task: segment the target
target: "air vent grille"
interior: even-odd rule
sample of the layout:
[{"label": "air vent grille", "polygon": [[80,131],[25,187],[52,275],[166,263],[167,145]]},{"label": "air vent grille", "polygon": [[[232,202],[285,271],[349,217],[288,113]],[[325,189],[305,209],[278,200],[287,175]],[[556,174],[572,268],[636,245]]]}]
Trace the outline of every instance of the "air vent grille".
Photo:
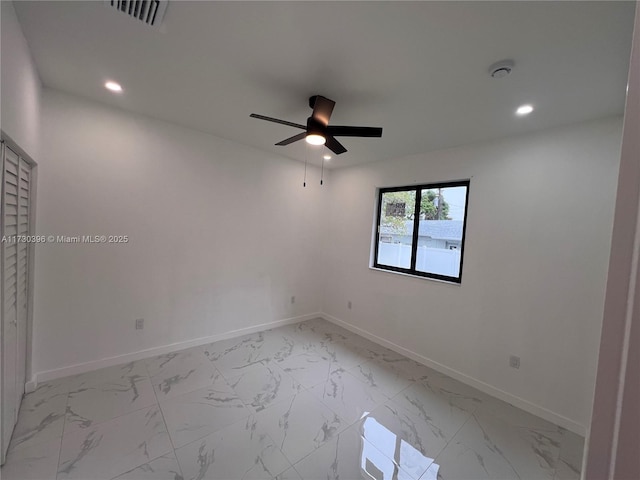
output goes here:
[{"label": "air vent grille", "polygon": [[168,0],[104,0],[105,5],[115,9],[150,26],[155,26],[161,24],[167,6]]}]

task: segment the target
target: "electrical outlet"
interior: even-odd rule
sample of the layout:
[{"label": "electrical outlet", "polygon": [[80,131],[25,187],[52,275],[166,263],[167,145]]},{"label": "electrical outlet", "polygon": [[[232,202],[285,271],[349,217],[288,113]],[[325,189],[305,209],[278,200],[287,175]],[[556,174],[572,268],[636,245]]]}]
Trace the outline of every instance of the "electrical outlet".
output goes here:
[{"label": "electrical outlet", "polygon": [[348,304],[348,309],[352,309],[352,303],[349,299]]},{"label": "electrical outlet", "polygon": [[295,304],[295,296],[291,296],[291,304]]},{"label": "electrical outlet", "polygon": [[515,369],[519,369],[520,365],[520,357],[514,355],[510,355],[509,361],[509,365],[510,367]]},{"label": "electrical outlet", "polygon": [[140,318],[135,320],[135,329],[138,330],[142,330],[144,327],[144,319],[142,318]]}]

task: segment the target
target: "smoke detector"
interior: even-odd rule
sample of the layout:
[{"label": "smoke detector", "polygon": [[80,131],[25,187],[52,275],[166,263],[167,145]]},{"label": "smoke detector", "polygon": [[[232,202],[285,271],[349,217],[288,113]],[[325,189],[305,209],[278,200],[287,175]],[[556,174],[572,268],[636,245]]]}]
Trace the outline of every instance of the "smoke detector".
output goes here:
[{"label": "smoke detector", "polygon": [[489,72],[492,78],[503,78],[507,76],[511,73],[513,69],[515,64],[513,60],[502,60],[493,64],[489,68]]},{"label": "smoke detector", "polygon": [[118,11],[128,16],[144,23],[150,26],[157,26],[161,24],[168,4],[168,0],[104,0],[105,5]]}]

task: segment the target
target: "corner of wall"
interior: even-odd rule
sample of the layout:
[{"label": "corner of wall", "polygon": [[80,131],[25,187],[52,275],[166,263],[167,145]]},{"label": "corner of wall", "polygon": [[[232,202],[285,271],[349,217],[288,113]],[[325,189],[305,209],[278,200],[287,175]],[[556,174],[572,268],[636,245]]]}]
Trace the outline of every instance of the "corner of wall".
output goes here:
[{"label": "corner of wall", "polygon": [[33,159],[37,162],[40,156],[40,103],[42,87],[41,81],[30,50],[17,16],[13,1],[1,1],[1,39],[0,44],[2,61],[0,106],[1,116],[0,122],[2,130],[15,142]]}]

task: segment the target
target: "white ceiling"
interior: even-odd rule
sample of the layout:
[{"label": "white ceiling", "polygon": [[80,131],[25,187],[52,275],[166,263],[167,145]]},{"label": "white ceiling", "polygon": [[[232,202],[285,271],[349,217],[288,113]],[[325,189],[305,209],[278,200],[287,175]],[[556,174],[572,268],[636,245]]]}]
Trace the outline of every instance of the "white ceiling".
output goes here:
[{"label": "white ceiling", "polygon": [[[316,93],[337,101],[330,123],[385,127],[382,139],[342,138],[348,152],[331,160],[332,168],[388,159],[620,113],[623,109],[635,2],[193,2],[170,0],[162,28],[150,28],[104,6],[101,1],[43,2],[15,1],[15,7],[42,80],[45,85],[304,161],[305,141],[281,148],[272,145],[300,130],[249,118],[252,112],[304,124],[310,113],[306,99]],[[495,80],[488,75],[488,65],[505,58],[515,59],[516,67],[509,77]],[[537,110],[527,118],[514,117],[514,109],[521,103],[533,103]],[[120,96],[109,93],[102,87],[106,79],[118,80],[126,90]],[[310,150],[311,160],[320,159],[319,149]]]}]

